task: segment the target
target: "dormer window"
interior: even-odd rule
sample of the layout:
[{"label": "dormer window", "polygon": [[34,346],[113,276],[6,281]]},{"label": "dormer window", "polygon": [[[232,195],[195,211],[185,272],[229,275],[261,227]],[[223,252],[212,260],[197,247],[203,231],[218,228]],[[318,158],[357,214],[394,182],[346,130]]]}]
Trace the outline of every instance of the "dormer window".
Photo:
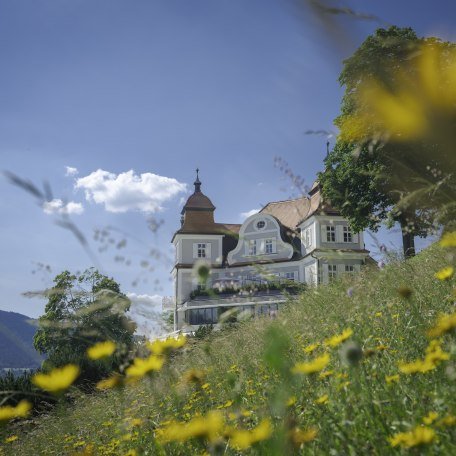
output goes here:
[{"label": "dormer window", "polygon": [[326,242],[336,242],[336,233],[335,226],[331,226],[329,225],[327,226],[326,227]]},{"label": "dormer window", "polygon": [[343,226],[343,241],[347,243],[352,243],[353,241],[353,236],[352,231],[351,231],[349,226]]},{"label": "dormer window", "polygon": [[206,244],[204,243],[198,243],[197,246],[197,257],[200,258],[206,258]]}]

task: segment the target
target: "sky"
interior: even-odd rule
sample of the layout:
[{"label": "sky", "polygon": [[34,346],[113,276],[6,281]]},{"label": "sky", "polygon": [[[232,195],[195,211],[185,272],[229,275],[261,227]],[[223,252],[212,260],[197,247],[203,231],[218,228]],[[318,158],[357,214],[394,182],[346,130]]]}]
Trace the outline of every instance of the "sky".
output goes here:
[{"label": "sky", "polygon": [[[356,18],[352,15],[317,16],[302,0],[97,0],[0,0],[0,169],[34,184],[45,197],[40,199],[0,175],[0,308],[38,318],[47,302],[32,293],[50,287],[54,276],[66,269],[75,272],[94,266],[118,281],[141,312],[158,311],[162,296],[172,295],[172,235],[179,227],[180,210],[193,188],[195,168],[199,167],[203,191],[216,206],[216,222],[240,223],[247,213],[270,202],[298,196],[289,177],[277,167],[277,158],[311,186],[325,156],[327,136],[305,132],[321,130],[335,132],[332,122],[338,114],[342,92],[337,80],[343,62],[378,26],[412,26],[420,36],[432,35],[455,41],[455,1],[390,0],[328,1],[328,5],[349,8],[375,18]],[[400,249],[400,233],[381,231],[378,238],[392,249]]]}]

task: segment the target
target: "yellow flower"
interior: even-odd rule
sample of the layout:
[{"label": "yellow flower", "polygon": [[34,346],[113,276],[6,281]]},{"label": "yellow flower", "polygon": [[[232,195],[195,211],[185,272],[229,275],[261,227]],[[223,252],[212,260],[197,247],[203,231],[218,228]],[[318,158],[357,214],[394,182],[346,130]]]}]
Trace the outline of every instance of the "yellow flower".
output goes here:
[{"label": "yellow flower", "polygon": [[309,354],[313,352],[314,350],[318,348],[319,344],[317,343],[313,343],[315,344],[311,344],[303,348],[303,350],[305,353],[309,353]]},{"label": "yellow flower", "polygon": [[297,401],[297,400],[296,396],[291,396],[286,402],[286,406],[290,407],[294,405]]},{"label": "yellow flower", "polygon": [[186,336],[181,335],[176,338],[171,337],[164,340],[156,340],[152,342],[146,342],[147,346],[152,353],[159,355],[169,350],[176,349],[180,348],[185,345],[186,341]]},{"label": "yellow flower", "polygon": [[433,423],[438,417],[439,416],[438,413],[432,411],[430,412],[429,412],[427,416],[423,417],[422,421],[423,421],[424,424],[429,425]]},{"label": "yellow flower", "polygon": [[399,382],[400,378],[399,374],[394,374],[396,375],[386,376],[385,375],[385,380],[387,384],[391,384],[395,382]]},{"label": "yellow flower", "polygon": [[17,440],[18,438],[18,436],[16,435],[12,435],[6,438],[5,439],[5,443],[11,443]]},{"label": "yellow flower", "polygon": [[404,448],[409,448],[422,445],[431,443],[435,440],[436,436],[435,431],[431,428],[424,426],[418,426],[409,432],[402,433],[398,433],[388,439],[390,443],[393,447],[400,446]]},{"label": "yellow flower", "polygon": [[428,337],[438,337],[456,328],[456,313],[451,314],[446,314],[440,315],[435,326],[428,331]]},{"label": "yellow flower", "polygon": [[289,436],[292,442],[295,446],[300,446],[301,444],[309,442],[315,439],[318,433],[318,432],[315,428],[311,428],[307,430],[303,431],[298,428],[294,428],[294,429],[290,431]]},{"label": "yellow flower", "polygon": [[188,383],[195,382],[193,383],[198,383],[203,381],[206,374],[207,373],[203,370],[197,369],[191,369],[186,371],[183,375],[183,381]]},{"label": "yellow flower", "polygon": [[436,423],[438,427],[443,426],[454,426],[456,423],[456,416],[451,415],[447,415],[441,419]]},{"label": "yellow flower", "polygon": [[125,452],[124,456],[137,456],[138,453],[137,453],[135,449],[131,449],[126,453]]},{"label": "yellow flower", "polygon": [[26,400],[22,400],[15,406],[0,406],[0,422],[4,421],[8,421],[15,418],[23,418],[27,417],[30,412],[32,408],[32,404]]},{"label": "yellow flower", "polygon": [[320,379],[323,379],[328,377],[332,375],[333,375],[334,371],[330,370],[329,371],[325,371],[320,373],[319,376]]},{"label": "yellow flower", "polygon": [[350,338],[353,333],[352,329],[347,329],[342,332],[342,334],[336,335],[332,337],[327,339],[324,341],[325,345],[329,346],[333,348],[337,347],[338,346],[343,342],[349,338]]},{"label": "yellow flower", "polygon": [[79,375],[80,371],[79,367],[73,364],[69,364],[61,368],[54,369],[48,374],[39,373],[34,375],[32,378],[32,383],[42,389],[52,393],[60,393],[69,388]]},{"label": "yellow flower", "polygon": [[435,272],[435,277],[440,280],[446,280],[450,279],[453,275],[454,273],[454,269],[452,266],[448,266],[448,267],[443,268],[436,273]]},{"label": "yellow flower", "polygon": [[325,368],[328,364],[330,360],[330,354],[326,353],[321,356],[316,358],[312,361],[308,362],[298,363],[292,368],[292,373],[296,373],[311,374],[319,372]]},{"label": "yellow flower", "polygon": [[454,232],[449,232],[444,234],[440,240],[439,242],[440,246],[445,247],[456,247],[456,231],[452,231]]},{"label": "yellow flower", "polygon": [[152,355],[145,359],[139,358],[135,358],[132,365],[128,367],[125,371],[127,377],[134,378],[138,378],[142,377],[147,374],[154,371],[159,371],[162,367],[164,363],[164,358],[156,355]]},{"label": "yellow flower", "polygon": [[267,440],[272,434],[273,429],[271,423],[269,419],[264,419],[257,427],[251,430],[233,430],[229,433],[230,437],[229,444],[235,449],[240,450],[244,450],[248,448],[255,443],[260,441]]},{"label": "yellow flower", "polygon": [[382,315],[382,312],[377,312],[376,314],[375,312],[375,317],[382,317],[383,313]]},{"label": "yellow flower", "polygon": [[218,411],[211,411],[205,416],[199,416],[195,417],[190,421],[186,423],[172,422],[156,430],[156,438],[162,443],[167,443],[172,441],[183,442],[191,438],[200,437],[205,437],[211,442],[215,442],[220,438],[224,425],[223,415]]},{"label": "yellow flower", "polygon": [[424,360],[416,360],[410,363],[399,363],[399,370],[406,374],[421,373],[425,373],[436,368],[441,361],[449,360],[449,354],[444,352],[441,348],[440,341],[434,339],[430,341],[429,345],[426,349],[426,354]]},{"label": "yellow flower", "polygon": [[201,386],[202,389],[206,389],[209,388],[210,384],[211,383],[206,383]]},{"label": "yellow flower", "polygon": [[115,352],[116,348],[116,344],[111,341],[106,341],[104,342],[100,342],[87,349],[87,355],[90,359],[95,360],[111,356]]},{"label": "yellow flower", "polygon": [[329,401],[329,396],[326,394],[325,394],[315,400],[315,403],[321,405],[327,404]]},{"label": "yellow flower", "polygon": [[122,383],[122,379],[120,375],[115,374],[105,379],[99,380],[101,381],[97,382],[96,387],[99,390],[105,390],[114,388],[121,385]]},{"label": "yellow flower", "polygon": [[225,404],[218,406],[217,409],[227,408],[232,407],[230,406],[234,403],[233,402],[232,400],[228,400]]}]

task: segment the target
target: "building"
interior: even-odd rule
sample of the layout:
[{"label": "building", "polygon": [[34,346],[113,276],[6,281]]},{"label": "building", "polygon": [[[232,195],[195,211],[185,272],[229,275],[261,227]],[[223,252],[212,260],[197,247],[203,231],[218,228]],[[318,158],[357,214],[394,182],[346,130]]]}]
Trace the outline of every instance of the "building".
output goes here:
[{"label": "building", "polygon": [[[338,211],[323,201],[318,181],[314,183],[308,195],[295,199],[268,203],[257,213],[249,217],[241,224],[216,223],[214,217],[215,207],[207,196],[203,195],[197,169],[194,193],[189,197],[181,212],[181,227],[175,233],[172,239],[175,249],[175,263],[172,271],[175,287],[175,330],[192,331],[204,324],[217,324],[222,314],[231,309],[237,312],[253,314],[274,314],[286,299],[283,289],[294,283],[305,283],[309,285],[323,284],[342,274],[357,272],[370,257],[364,245],[363,233],[354,233],[347,222]],[[209,272],[207,279],[200,271]]]}]

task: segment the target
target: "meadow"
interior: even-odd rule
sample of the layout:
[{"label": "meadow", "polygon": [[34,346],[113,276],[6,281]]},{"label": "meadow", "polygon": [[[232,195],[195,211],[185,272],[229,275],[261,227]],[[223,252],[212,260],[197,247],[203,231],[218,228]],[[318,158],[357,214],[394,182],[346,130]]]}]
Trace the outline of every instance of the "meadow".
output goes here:
[{"label": "meadow", "polygon": [[246,321],[209,334],[203,339],[182,338],[176,346],[149,345],[152,355],[161,360],[147,375],[136,375],[136,381],[113,380],[106,382],[102,391],[87,395],[71,388],[72,404],[61,403],[48,413],[9,423],[0,428],[1,455],[162,455],[247,454],[275,455],[296,454],[323,455],[456,454],[456,336],[450,333],[456,326],[453,270],[455,235],[446,246],[435,244],[407,261],[393,259],[383,268],[367,267],[357,276],[348,275],[325,286],[309,289],[297,297],[291,297],[276,319],[262,318]]}]

